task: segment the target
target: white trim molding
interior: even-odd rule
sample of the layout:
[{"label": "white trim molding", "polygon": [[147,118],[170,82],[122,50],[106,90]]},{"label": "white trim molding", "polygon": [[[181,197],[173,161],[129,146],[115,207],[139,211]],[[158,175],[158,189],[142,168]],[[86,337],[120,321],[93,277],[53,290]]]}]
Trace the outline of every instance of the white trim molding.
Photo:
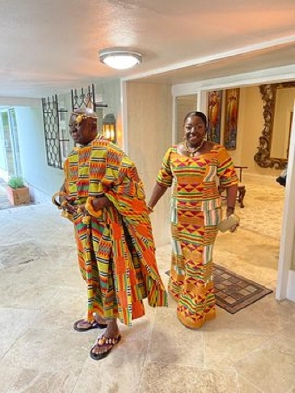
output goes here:
[{"label": "white trim molding", "polygon": [[287,290],[286,297],[289,300],[295,302],[295,272],[294,270],[290,270],[288,276]]},{"label": "white trim molding", "polygon": [[[289,148],[288,166],[287,173],[285,196],[284,212],[283,217],[279,257],[278,274],[276,296],[276,300],[282,300],[292,295],[293,299],[295,299],[294,295],[295,291],[295,277],[294,279],[295,270],[290,270],[294,256],[294,252],[295,248],[294,244],[295,240],[295,197],[294,199],[295,191],[295,117],[293,117],[292,129]],[[293,112],[295,109],[295,104],[294,106]]]}]

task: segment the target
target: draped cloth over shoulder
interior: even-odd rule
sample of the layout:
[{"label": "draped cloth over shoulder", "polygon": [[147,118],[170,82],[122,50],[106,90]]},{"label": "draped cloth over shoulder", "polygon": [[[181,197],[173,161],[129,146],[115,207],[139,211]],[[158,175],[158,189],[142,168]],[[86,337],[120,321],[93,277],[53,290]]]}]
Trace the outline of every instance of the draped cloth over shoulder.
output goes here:
[{"label": "draped cloth over shoulder", "polygon": [[106,318],[119,318],[125,325],[131,325],[132,320],[144,315],[144,306],[142,300],[147,297],[149,306],[167,306],[167,295],[158,270],[155,257],[155,249],[151,225],[148,213],[143,186],[134,164],[118,146],[98,136],[89,146],[76,147],[69,156],[64,167],[66,180],[65,185],[68,194],[78,204],[87,202],[88,197],[106,196],[114,205],[102,210],[102,214],[98,217],[91,216],[90,224],[83,224],[81,212],[74,215],[74,221],[80,269],[88,289],[88,318],[95,312]]}]

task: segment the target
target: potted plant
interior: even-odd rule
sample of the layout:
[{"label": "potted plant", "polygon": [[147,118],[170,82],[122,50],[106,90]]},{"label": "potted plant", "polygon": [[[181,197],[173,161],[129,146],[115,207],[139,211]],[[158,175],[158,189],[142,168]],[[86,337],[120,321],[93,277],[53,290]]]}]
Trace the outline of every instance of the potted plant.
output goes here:
[{"label": "potted plant", "polygon": [[19,205],[26,204],[30,203],[30,197],[29,188],[26,186],[24,181],[22,177],[18,176],[13,176],[11,177],[10,177],[7,183],[7,193],[8,199],[11,205]]}]

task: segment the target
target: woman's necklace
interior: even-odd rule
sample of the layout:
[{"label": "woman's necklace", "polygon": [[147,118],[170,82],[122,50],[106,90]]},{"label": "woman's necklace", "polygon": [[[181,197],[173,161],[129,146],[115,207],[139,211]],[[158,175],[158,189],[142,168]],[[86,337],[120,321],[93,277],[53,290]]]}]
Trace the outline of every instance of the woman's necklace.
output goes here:
[{"label": "woman's necklace", "polygon": [[205,142],[205,140],[204,138],[200,145],[195,148],[190,148],[188,145],[187,140],[184,141],[184,147],[187,152],[188,152],[190,157],[193,157],[197,151],[199,151],[201,149]]}]

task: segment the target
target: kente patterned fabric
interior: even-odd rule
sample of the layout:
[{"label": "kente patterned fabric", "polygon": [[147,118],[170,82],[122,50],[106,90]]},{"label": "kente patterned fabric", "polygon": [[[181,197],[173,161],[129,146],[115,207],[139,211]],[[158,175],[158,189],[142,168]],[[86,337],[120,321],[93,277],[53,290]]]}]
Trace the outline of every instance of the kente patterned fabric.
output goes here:
[{"label": "kente patterned fabric", "polygon": [[221,219],[221,199],[218,190],[218,177],[221,186],[225,188],[238,183],[238,178],[232,160],[226,150],[221,145],[215,144],[210,152],[194,157],[189,157],[179,154],[176,146],[169,149],[165,154],[162,165],[157,178],[158,183],[166,187],[172,186],[171,213],[172,257],[168,288],[169,292],[177,302],[177,316],[184,325],[190,328],[200,328],[205,321],[215,317],[215,303],[214,286],[212,274],[213,270],[212,257],[213,247],[217,234],[217,225]]},{"label": "kente patterned fabric", "polygon": [[94,312],[105,318],[119,318],[121,322],[127,325],[131,325],[133,319],[141,317],[144,313],[143,299],[147,298],[149,306],[167,306],[167,295],[158,270],[155,257],[155,249],[150,221],[142,183],[138,175],[135,165],[118,146],[99,136],[87,146],[75,147],[65,162],[64,168],[66,181],[65,186],[68,194],[76,204],[85,203],[88,197],[105,196],[112,202],[113,206],[103,209],[100,217],[91,216],[90,224],[83,224],[81,213],[74,214],[73,218],[80,270],[87,284],[88,298],[88,320],[92,321]]}]

